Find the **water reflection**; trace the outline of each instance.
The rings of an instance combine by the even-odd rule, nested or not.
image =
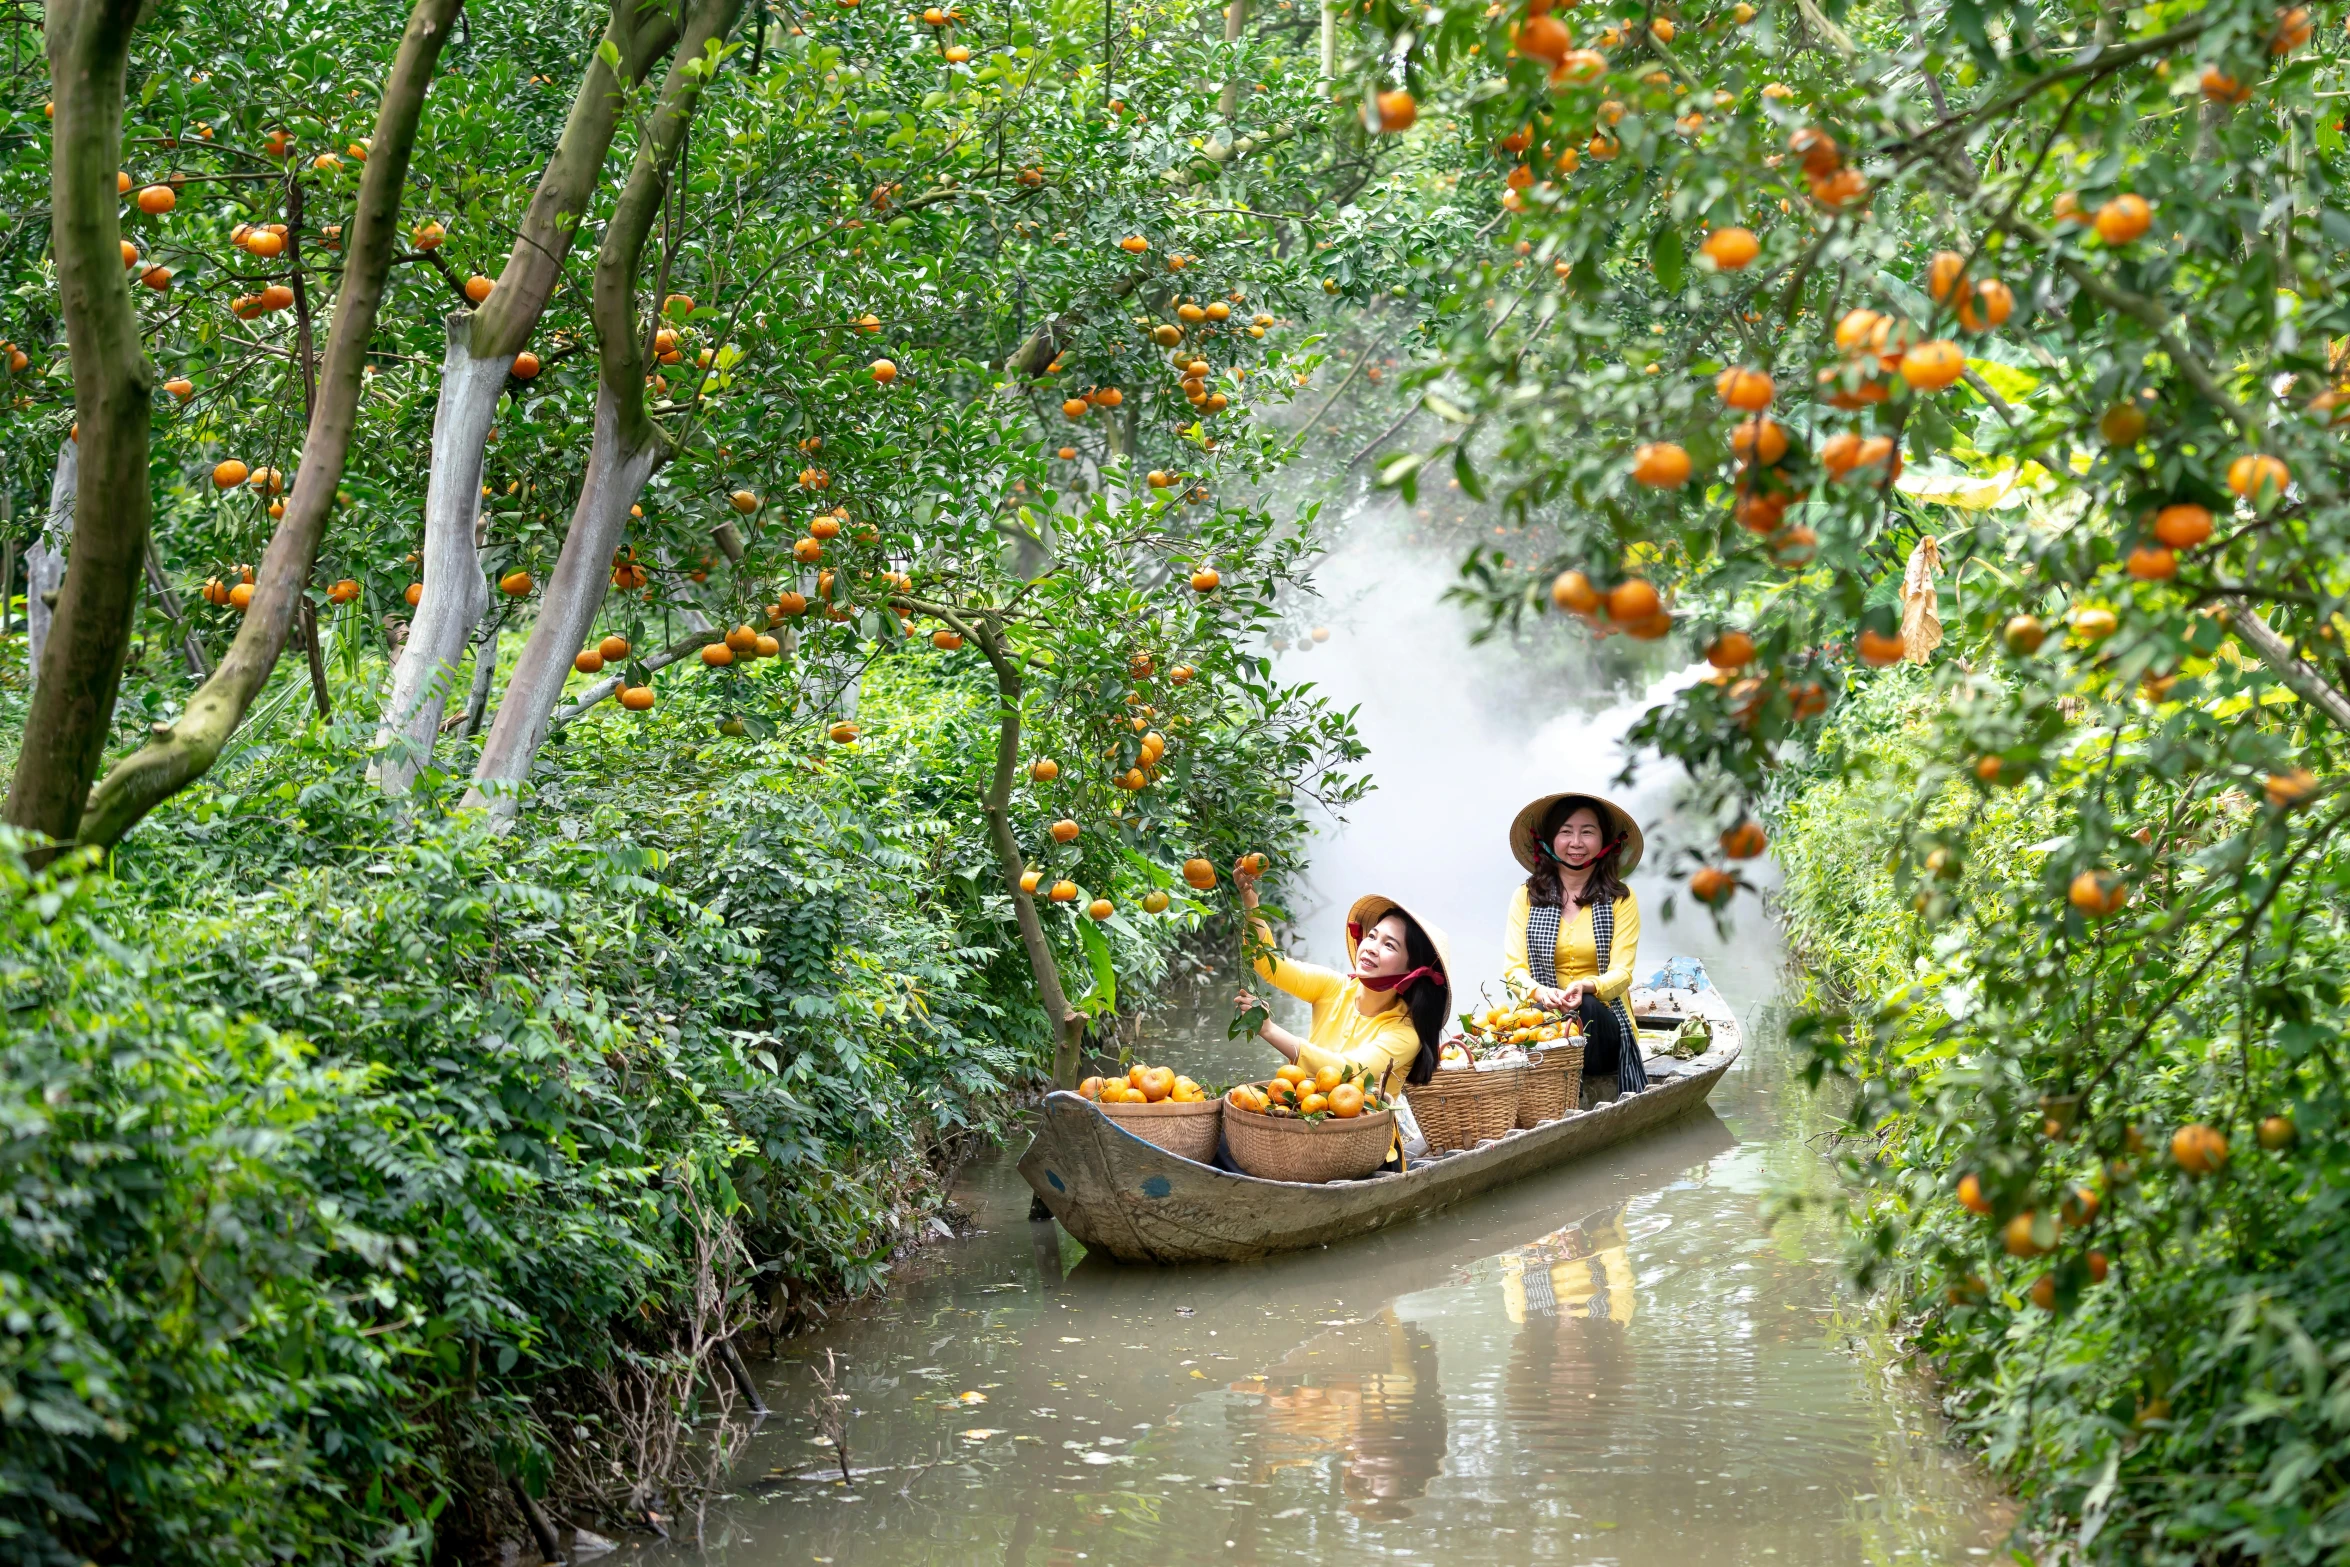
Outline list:
[[[1256,1445],[1261,1481],[1284,1468],[1336,1464],[1346,1512],[1369,1519],[1396,1520],[1411,1516],[1410,1502],[1422,1496],[1441,1468],[1447,1446],[1435,1341],[1416,1323],[1406,1322],[1389,1306],[1368,1321],[1328,1329],[1266,1373],[1231,1383],[1230,1390],[1256,1401],[1234,1424],[1244,1433],[1254,1426],[1263,1438]]]

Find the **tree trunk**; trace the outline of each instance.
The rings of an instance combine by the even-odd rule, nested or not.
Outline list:
[[[109,736],[135,609],[152,509],[148,468],[152,366],[147,362],[123,264],[117,190],[127,52],[142,0],[47,0],[45,29],[54,113],[50,215],[51,241],[72,368],[78,433],[75,539],[41,657],[5,810],[8,823],[64,843],[74,840]]]
[[[1247,17],[1247,0],[1228,0],[1225,12],[1224,40],[1229,51],[1236,48],[1245,28]],[[1218,109],[1220,117],[1230,122],[1236,115],[1243,84],[1238,75],[1228,78],[1220,94]]]
[[[702,90],[710,79],[705,51],[727,36],[742,0],[695,0],[681,31],[674,60],[599,249],[590,308],[598,339],[599,386],[588,468],[563,548],[518,665],[502,698],[463,805],[489,808],[496,819],[511,819],[519,809],[519,790],[549,730],[570,668],[608,591],[612,559],[633,505],[668,449],[646,412],[644,388],[651,334],[640,335],[635,297],[646,244],[669,194],[671,178]]]
[[[386,795],[405,795],[431,757],[451,681],[490,598],[479,557],[476,532],[485,441],[510,370],[511,359],[476,358],[469,348],[474,315],[460,310],[448,319],[440,397],[436,409],[428,476],[421,595],[393,675],[392,692],[376,737],[376,778]]]
[[[1010,821],[1009,807],[1019,756],[1023,678],[1004,645],[999,625],[984,617],[973,617],[966,623],[950,614],[948,621],[979,647],[995,675],[999,690],[999,729],[994,770],[981,806],[1044,1011],[1054,1033],[1052,1080],[1055,1088],[1072,1089],[1078,1084],[1086,1022],[1071,1006],[1033,899],[1020,885],[1025,868]]]
[[[315,402],[287,506],[257,569],[251,603],[217,670],[191,697],[184,714],[115,766],[89,796],[90,814],[79,835],[87,843],[112,844],[156,806],[208,770],[272,675],[299,614],[309,609],[307,589],[356,430],[365,364],[398,240],[402,193],[432,75],[462,0],[415,0],[381,99],[354,215]],[[313,667],[314,693],[323,696],[323,666]],[[137,487],[146,494],[143,460]]]
[[[450,316],[428,479],[422,593],[393,676],[391,695],[378,733],[375,775],[386,795],[404,795],[431,757],[454,672],[489,604],[474,532],[487,436],[514,357],[527,343],[550,296],[595,192],[629,91],[679,39],[680,0],[664,0],[650,11],[638,0],[616,0],[603,39],[621,61],[616,72],[601,45],[595,50],[495,288],[479,309]]]
[[[1337,49],[1337,0],[1322,0],[1320,16],[1320,75],[1327,82],[1335,77]]]
[[[71,540],[78,470],[77,444],[69,439],[60,445],[45,522],[27,555],[28,672],[36,676],[54,615],[52,597],[62,586],[65,562]]]
[[[522,654],[502,697],[463,806],[489,808],[495,818],[511,818],[519,811],[519,788],[549,731],[571,667],[603,603],[611,575],[613,555],[625,531],[630,509],[653,471],[659,442],[631,447],[617,431],[618,417],[607,389],[599,388],[589,464],[563,548]]]

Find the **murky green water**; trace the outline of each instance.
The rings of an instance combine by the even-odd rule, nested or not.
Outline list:
[[[1999,1497],[1939,1433],[1924,1388],[1871,1355],[1865,1315],[1840,1284],[1835,1221],[1819,1215],[1765,1225],[1766,1193],[1787,1183],[1823,1190],[1822,1113],[1792,1073],[1772,1025],[1782,961],[1771,926],[1748,898],[1726,940],[1708,921],[1663,921],[1653,863],[1634,883],[1649,914],[1643,969],[1672,951],[1700,956],[1748,1026],[1748,1051],[1702,1112],[1644,1139],[1393,1231],[1252,1266],[1136,1270],[1091,1257],[1053,1225],[1027,1222],[1028,1193],[1005,1154],[973,1170],[961,1195],[977,1231],[913,1259],[888,1297],[853,1308],[763,1370],[775,1410],[738,1473],[741,1494],[706,1517],[710,1553],[740,1567],[819,1563],[914,1567],[1358,1561],[1666,1567],[1968,1561],[1991,1555],[2008,1525]],[[1396,603],[1397,559],[1369,539],[1349,546],[1324,572],[1331,643],[1300,668],[1361,713],[1381,791],[1321,842],[1298,902],[1298,946],[1329,958],[1348,898],[1385,890],[1451,930],[1463,1000],[1498,966],[1500,914],[1518,872],[1502,840],[1515,805],[1547,788],[1606,788],[1650,822],[1654,861],[1672,832],[1670,785],[1616,790],[1614,737],[1638,706],[1548,697],[1473,652],[1442,606]],[[1212,1080],[1270,1069],[1264,1048],[1224,1040],[1226,987],[1201,987],[1202,1015],[1169,1017],[1145,1054]],[[830,1352],[844,1372],[851,1484],[811,1437],[809,1367]],[[1445,715],[1442,750],[1424,745],[1428,713]]]

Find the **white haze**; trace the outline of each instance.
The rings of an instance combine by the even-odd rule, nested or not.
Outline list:
[[[1341,963],[1344,910],[1357,895],[1376,891],[1399,900],[1446,931],[1452,950],[1456,1011],[1486,987],[1498,1000],[1501,945],[1511,891],[1525,876],[1508,849],[1508,827],[1518,808],[1539,795],[1574,788],[1608,796],[1634,813],[1648,839],[1647,858],[1632,880],[1646,926],[1639,952],[1638,978],[1675,952],[1702,959],[1718,987],[1740,1001],[1772,994],[1781,954],[1758,899],[1743,893],[1731,909],[1732,940],[1718,936],[1711,915],[1682,895],[1677,920],[1664,921],[1660,905],[1670,888],[1660,874],[1669,843],[1710,839],[1708,824],[1684,830],[1672,818],[1681,770],[1650,758],[1628,789],[1613,782],[1623,766],[1622,737],[1643,711],[1704,673],[1702,664],[1660,679],[1640,698],[1599,708],[1565,676],[1546,688],[1505,641],[1473,648],[1470,617],[1439,597],[1454,579],[1450,553],[1401,543],[1394,508],[1374,501],[1335,530],[1341,540],[1315,574],[1323,603],[1307,617],[1330,628],[1328,643],[1275,655],[1283,680],[1310,679],[1340,708],[1354,706],[1376,789],[1339,823],[1322,822],[1309,849],[1310,869],[1293,911],[1299,948],[1316,962]],[[1587,635],[1563,621],[1545,622],[1534,634],[1571,638]]]

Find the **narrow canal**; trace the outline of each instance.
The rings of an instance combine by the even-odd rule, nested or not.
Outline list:
[[[771,1417],[738,1473],[738,1496],[705,1520],[710,1554],[743,1567],[1330,1562],[1717,1564],[1964,1562],[1990,1556],[2008,1526],[1998,1495],[1941,1435],[1924,1387],[1883,1365],[1867,1314],[1840,1281],[1837,1223],[1818,1211],[1768,1223],[1774,1190],[1825,1190],[1824,1116],[1794,1074],[1776,1027],[1784,956],[1752,898],[1726,939],[1690,908],[1665,921],[1654,852],[1635,888],[1649,913],[1642,970],[1674,952],[1700,958],[1748,1027],[1748,1052],[1702,1112],[1627,1147],[1365,1240],[1249,1266],[1174,1271],[1118,1267],[1026,1215],[1028,1195],[1007,1154],[978,1165],[960,1196],[977,1229],[910,1261],[890,1294],[797,1341],[770,1374]],[[1668,837],[1672,787],[1662,774],[1614,789],[1619,735],[1641,705],[1509,649],[1471,650],[1456,613],[1432,600],[1427,563],[1364,526],[1324,571],[1326,643],[1284,653],[1282,671],[1359,708],[1380,790],[1320,841],[1296,914],[1307,955],[1331,959],[1347,898],[1374,889],[1404,897],[1451,933],[1464,997],[1497,972],[1502,913],[1517,871],[1504,842],[1508,818],[1532,794],[1573,786],[1605,789]],[[1190,1010],[1164,1016],[1146,1055],[1219,1081],[1267,1069],[1264,1048],[1225,1040],[1230,985],[1202,981]],[[847,1393],[848,1485],[811,1432],[812,1369],[831,1355]]]

